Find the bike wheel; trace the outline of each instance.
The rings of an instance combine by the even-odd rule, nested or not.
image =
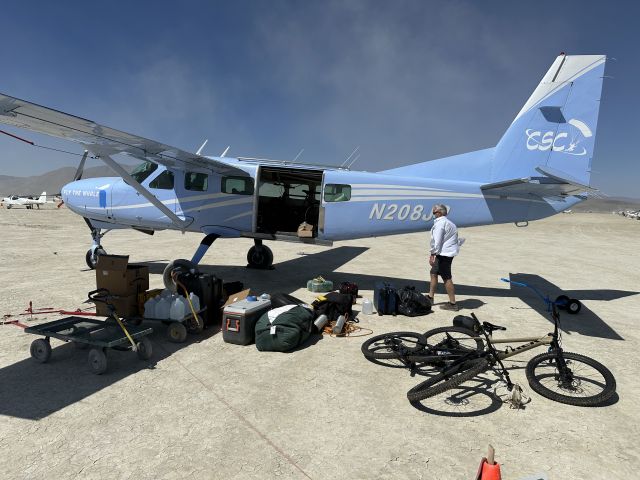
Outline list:
[[[407,397],[411,403],[435,396],[460,385],[486,370],[489,366],[489,362],[487,358],[475,358],[446,368],[442,372],[415,386],[407,392]]]
[[[362,344],[361,349],[362,353],[369,359],[393,359],[398,358],[409,353],[414,353],[423,349],[427,343],[424,335],[416,332],[393,332],[371,337]]]
[[[526,374],[529,384],[533,390],[545,397],[558,402],[576,406],[599,406],[615,394],[616,384],[613,374],[604,366],[591,358],[578,354],[560,351],[554,351],[535,356],[527,365]],[[558,366],[563,360],[568,370],[563,374]]]
[[[441,327],[427,331],[424,335],[428,347],[423,352],[417,353],[422,357],[421,360],[433,363],[440,363],[454,360],[463,355],[466,355],[472,352],[480,352],[484,350],[484,343],[480,336],[472,330],[461,327]],[[409,355],[409,360],[419,360]]]

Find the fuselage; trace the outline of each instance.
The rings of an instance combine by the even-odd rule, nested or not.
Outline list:
[[[224,159],[247,173],[246,177],[225,177],[209,171],[189,172],[157,166],[150,167],[141,175],[133,174],[140,184],[180,218],[186,221],[186,228],[180,228],[120,177],[108,177],[80,180],[66,185],[62,191],[63,200],[72,211],[95,222],[113,227],[130,227],[148,230],[177,229],[208,234],[213,233],[226,237],[250,236],[267,230],[293,232],[298,224],[305,221],[315,225],[314,238],[328,241],[408,233],[430,229],[433,219],[431,213],[432,205],[439,202],[448,206],[451,219],[460,227],[497,223],[524,222],[541,218],[563,211],[581,200],[575,196],[559,200],[501,198],[484,193],[479,182],[410,177],[392,174],[287,166],[281,183],[277,167]],[[269,218],[279,216],[292,217],[290,223],[269,223]],[[301,180],[287,180],[297,173]]]

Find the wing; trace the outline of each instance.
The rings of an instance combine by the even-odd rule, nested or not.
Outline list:
[[[480,190],[486,195],[493,195],[508,198],[529,198],[533,197],[544,198],[563,198],[567,196],[578,195],[586,192],[597,195],[599,191],[592,187],[580,183],[564,172],[557,171],[547,167],[537,167],[536,170],[544,175],[539,177],[528,177],[515,179],[483,185]]]
[[[6,95],[0,94],[0,122],[9,125],[80,143],[95,154],[126,154],[139,159],[154,162],[168,167],[189,168],[204,168],[226,175],[230,174],[244,176],[248,174],[230,165],[151,140],[100,125],[92,121],[31,103]]]

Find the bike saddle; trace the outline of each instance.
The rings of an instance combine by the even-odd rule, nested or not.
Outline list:
[[[490,333],[496,330],[506,330],[506,327],[501,326],[493,324],[490,323],[485,321],[484,323],[483,321],[483,326],[486,331]]]

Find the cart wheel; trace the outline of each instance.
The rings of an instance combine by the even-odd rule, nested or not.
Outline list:
[[[568,303],[566,308],[568,313],[571,314],[576,314],[580,312],[582,306],[580,301],[576,299],[570,299]]]
[[[42,363],[46,363],[50,359],[51,355],[51,347],[48,341],[44,339],[37,339],[32,342],[30,349],[31,356],[38,361]]]
[[[172,322],[168,329],[168,335],[171,342],[177,343],[181,343],[185,341],[187,337],[187,329],[183,323],[177,322]]]
[[[99,375],[103,373],[107,370],[107,359],[105,353],[99,349],[94,348],[89,351],[88,357],[89,365],[91,370],[94,374]]]
[[[190,333],[195,334],[199,334],[203,332],[204,330],[204,323],[202,317],[198,317],[201,319],[199,321],[192,318],[188,320],[187,321],[187,331]]]
[[[555,303],[559,309],[566,309],[569,303],[570,299],[567,295],[561,295],[556,298]]]
[[[152,343],[147,337],[143,337],[140,342],[137,343],[137,354],[140,359],[145,360],[149,360],[153,354]]]
[[[79,350],[86,350],[89,346],[88,344],[83,342],[74,341],[72,342],[75,348]]]

